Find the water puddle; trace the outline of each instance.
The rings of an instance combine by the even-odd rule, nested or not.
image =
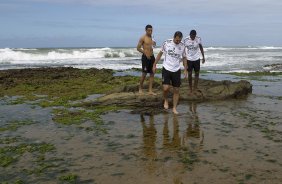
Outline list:
[[[0,177],[2,181],[13,182],[19,180],[29,183],[57,183],[71,181],[79,183],[173,183],[177,184],[184,183],[282,183],[282,156],[281,111],[281,104],[276,101],[253,95],[247,100],[235,100],[206,103],[181,103],[178,107],[180,114],[176,116],[170,111],[156,115],[142,114],[132,114],[130,110],[124,110],[108,113],[102,116],[107,132],[98,134],[80,128],[74,125],[64,125],[53,122],[50,109],[35,107],[31,105],[8,105],[2,102],[0,119],[2,129],[12,120],[32,120],[32,124],[22,124],[13,130],[6,130],[1,132],[1,144],[2,154],[5,147],[24,143],[29,145],[26,152],[18,153],[16,160],[8,166],[0,167]],[[56,149],[44,152],[29,151],[33,144],[42,145],[52,144]]]

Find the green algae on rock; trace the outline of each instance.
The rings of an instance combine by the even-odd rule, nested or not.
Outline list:
[[[107,93],[115,88],[125,84],[131,84],[138,83],[139,79],[138,77],[127,76],[123,77],[113,77],[113,71],[105,69],[90,69],[84,70],[72,68],[38,68],[34,69],[30,69],[10,70],[0,71],[0,96],[22,96],[23,99],[30,100],[43,99],[42,106],[46,107],[48,106],[63,105],[67,105],[69,101],[72,101],[86,98],[88,95],[95,94]],[[40,95],[46,95],[46,97],[40,97]]]
[[[162,110],[162,87],[160,78],[155,78],[153,89],[157,96],[148,95],[145,91],[149,88],[147,83],[144,84],[144,93],[140,95],[138,91],[140,77],[130,76],[113,76],[114,71],[106,69],[84,69],[86,70],[71,68],[39,68],[37,69],[32,69],[12,70],[0,71],[0,96],[22,96],[27,99],[40,99],[37,103],[43,107],[56,106],[61,106],[68,107],[79,106],[79,104],[72,104],[73,101],[85,99],[87,96],[95,94],[104,94],[103,96],[88,103],[89,106],[110,106],[114,105],[128,108],[142,112],[146,112],[155,113]],[[182,79],[182,85],[180,88],[180,102],[185,101],[199,101],[224,100],[235,98],[241,98],[246,96],[252,92],[252,86],[248,81],[242,80],[237,82],[225,81],[216,81],[199,79],[199,93],[188,95],[188,82]],[[84,112],[78,112],[82,115],[87,115],[89,120],[90,115]],[[64,121],[57,116],[56,120],[61,122]],[[65,121],[67,112],[63,113]],[[24,102],[24,100],[19,100],[19,102]]]

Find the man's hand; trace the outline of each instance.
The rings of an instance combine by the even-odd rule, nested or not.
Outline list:
[[[202,64],[206,63],[205,62],[205,58],[202,59]]]
[[[156,64],[153,64],[153,70],[152,68],[154,74],[155,72],[156,74],[156,68],[157,70]]]
[[[153,46],[152,44],[153,48],[156,47],[156,43],[153,39]]]

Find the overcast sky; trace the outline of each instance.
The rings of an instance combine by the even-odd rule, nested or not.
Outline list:
[[[166,0],[84,0],[0,0],[0,48],[25,48],[48,47],[135,47],[140,37],[145,31],[144,29],[147,24],[153,25],[154,36],[159,46],[166,39],[171,38],[175,31],[182,31],[186,37],[192,29],[196,29],[203,42],[204,46],[282,46],[282,0],[276,0],[184,0],[180,1]]]

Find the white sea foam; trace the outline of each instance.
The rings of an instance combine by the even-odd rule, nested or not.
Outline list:
[[[45,67],[64,66],[70,66],[78,68],[107,68],[117,70],[122,70],[134,68],[141,68],[141,60],[140,62],[141,54],[134,48],[68,48],[46,49],[30,49],[20,48],[16,49],[8,48],[0,49],[0,70],[6,69],[19,68]],[[277,64],[282,64],[282,47],[268,47],[265,46],[261,47],[235,47],[231,48],[227,47],[207,47],[205,52],[206,60],[206,64],[201,64],[201,68],[205,70],[228,71],[234,72],[235,71],[260,71],[268,68],[262,68],[266,65]],[[160,48],[155,48],[154,51],[155,57],[160,50]],[[273,70],[273,68],[269,68],[268,70]],[[280,67],[277,71],[281,71]]]
[[[21,49],[11,49],[8,48],[4,49],[0,49],[0,61],[1,63],[5,61],[11,61],[13,64],[13,61],[42,61],[59,60],[82,59],[90,59],[113,58],[119,58],[138,57],[140,54],[136,51],[132,49],[112,49],[108,48],[94,49],[55,49],[43,50],[43,48],[40,52],[38,49],[34,50],[26,49],[25,50]]]
[[[208,47],[204,48],[205,51],[218,50],[224,51],[225,50],[259,50],[257,49],[262,50],[281,50],[282,48],[282,47],[266,46],[250,46],[246,47]]]

